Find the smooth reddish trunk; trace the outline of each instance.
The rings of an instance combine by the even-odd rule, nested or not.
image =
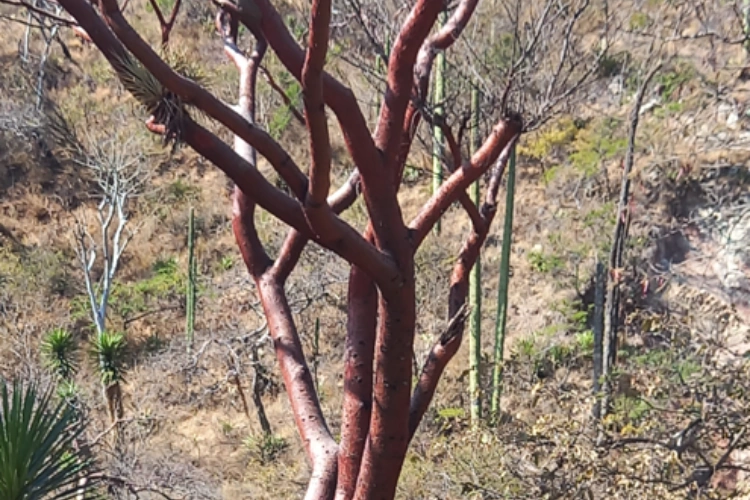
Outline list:
[[[337,490],[336,499],[350,499],[354,494],[370,425],[372,406],[373,371],[374,349],[376,338],[378,296],[376,287],[370,277],[359,268],[353,267],[350,272],[348,302],[348,315],[344,375],[344,401],[342,411],[342,421]]]
[[[437,51],[447,49],[463,31],[476,7],[477,0],[462,0],[445,26],[427,38],[445,2],[417,0],[398,35],[389,59],[388,84],[376,130],[372,134],[351,90],[324,71],[330,26],[330,0],[313,0],[308,50],[301,49],[269,0],[253,0],[261,12],[260,24],[239,7],[224,0],[216,22],[227,54],[239,69],[239,103],[235,111],[199,85],[175,73],[127,23],[115,0],[101,0],[102,18],[86,0],[59,0],[62,5],[115,67],[127,58],[136,58],[164,87],[235,133],[234,149],[195,121],[185,119],[180,138],[226,173],[236,184],[232,223],[239,250],[256,287],[265,314],[294,419],[312,469],[306,499],[393,499],[408,445],[432,398],[441,374],[461,343],[469,271],[475,262],[494,216],[501,167],[494,170],[485,203],[479,208],[467,198],[465,189],[489,169],[524,128],[518,120],[501,118],[480,150],[469,160],[462,159],[460,146],[449,128],[445,128],[455,170],[407,227],[397,197],[402,171],[420,118],[419,105],[425,101],[432,62]],[[339,254],[350,266],[341,440],[337,445],[324,417],[284,288],[309,240]],[[441,215],[457,200],[466,210],[473,228],[455,264],[448,300],[450,327],[434,346],[412,391],[412,365],[416,318],[414,254]],[[277,142],[253,123],[255,81],[266,42],[289,72],[302,84],[311,161],[306,174]],[[325,106],[334,112],[356,169],[338,192],[331,194],[331,149]],[[291,227],[277,258],[268,255],[257,234],[254,218],[257,204]],[[338,216],[362,193],[369,217],[368,230],[362,235]],[[293,198],[280,191],[256,169],[255,152],[262,154],[291,188]],[[237,49],[238,23],[244,23],[257,40],[256,51],[247,57]],[[178,1],[168,20],[156,12],[166,40],[180,6]],[[165,129],[151,118],[147,124],[153,132]]]

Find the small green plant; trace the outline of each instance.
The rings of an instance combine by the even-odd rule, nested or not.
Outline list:
[[[518,146],[518,154],[524,156],[537,160],[543,160],[547,159],[556,152],[569,145],[573,142],[579,131],[576,121],[570,117],[566,117],[550,124],[540,131],[532,132],[528,138],[522,144]]]
[[[545,186],[549,186],[552,181],[557,177],[561,170],[561,165],[554,165],[545,169],[542,174],[542,181]]]
[[[124,357],[126,346],[126,339],[122,333],[116,333],[104,332],[93,340],[90,349],[90,355],[97,365],[102,382],[106,386],[122,381],[124,373]]]
[[[658,75],[657,79],[658,85],[661,89],[661,96],[665,101],[669,101],[673,100],[677,91],[684,85],[695,79],[695,69],[689,64],[684,62],[679,64],[672,70]]]
[[[643,399],[622,394],[615,397],[613,404],[613,412],[615,416],[620,418],[633,425],[638,425],[643,418],[647,416],[651,408]]]
[[[582,223],[586,228],[594,227],[603,222],[607,227],[612,226],[613,227],[616,222],[616,211],[613,202],[606,202],[599,206],[590,210],[584,215]]]
[[[166,16],[172,8],[174,4],[174,0],[156,0],[156,4],[162,13]],[[153,5],[152,7],[151,2],[146,2],[146,11],[150,13],[154,12]]]
[[[671,362],[671,357],[668,351],[663,349],[652,349],[643,354],[633,358],[635,363],[643,366],[659,368],[660,367],[668,367]]]
[[[562,344],[555,344],[550,346],[546,352],[546,357],[551,363],[553,367],[561,366],[567,362],[571,358],[572,352],[571,348],[569,346]]]
[[[68,401],[73,401],[77,400],[80,392],[80,388],[74,381],[68,380],[62,380],[57,387],[57,396],[63,400]]]
[[[575,334],[577,349],[583,354],[588,356],[593,354],[594,348],[594,335],[592,330],[586,330]]]
[[[525,338],[519,339],[516,343],[514,349],[517,355],[524,358],[530,358],[534,357],[537,351],[536,344],[536,339],[533,335]]]
[[[528,255],[529,264],[534,271],[541,273],[554,273],[564,269],[564,261],[560,256],[547,254],[540,250],[531,250]]]
[[[268,128],[269,134],[276,139],[280,139],[284,131],[288,128],[293,116],[291,110],[286,106],[279,106],[272,114],[269,119]],[[282,71],[277,76],[279,85],[280,85],[289,101],[291,106],[298,106],[302,97],[302,91],[300,83],[286,72]]]
[[[182,179],[177,179],[168,186],[168,196],[171,201],[178,202],[182,202],[192,198],[196,197],[199,192],[199,188],[188,183]]]
[[[442,408],[437,411],[438,416],[442,419],[448,420],[452,420],[465,418],[465,409],[458,407],[450,407],[446,408]]]
[[[701,366],[697,362],[692,359],[686,359],[680,361],[675,364],[674,368],[676,375],[680,381],[686,381],[693,375],[701,372]]]
[[[152,276],[134,283],[116,283],[113,287],[111,298],[111,308],[124,318],[132,314],[146,311],[152,300],[175,299],[179,296],[184,296],[186,274],[181,272],[177,260],[173,257],[159,258],[152,266]],[[81,310],[84,305],[85,296],[79,301],[76,311]]]
[[[631,15],[629,22],[629,26],[631,31],[637,31],[642,30],[646,28],[651,24],[649,16],[643,12],[636,12]]]
[[[220,423],[221,429],[221,433],[225,436],[230,436],[233,432],[234,428],[231,422],[225,421],[221,421]]]
[[[63,328],[56,328],[47,334],[41,344],[41,349],[43,357],[47,366],[61,378],[65,380],[70,378],[76,371],[74,356],[76,349],[75,343],[72,334],[67,330]]]
[[[516,55],[514,52],[517,48],[515,43],[515,39],[512,33],[502,33],[499,37],[495,44],[491,45],[485,53],[486,64],[502,70],[509,68],[513,62]]]
[[[457,428],[463,427],[466,421],[466,413],[464,409],[459,407],[448,407],[437,410],[436,423],[438,427],[438,434],[443,435],[447,435]]]
[[[580,131],[573,142],[570,160],[574,168],[587,177],[591,177],[599,171],[603,162],[611,159],[624,152],[627,145],[627,139],[623,137],[618,137],[617,133],[621,125],[621,120],[614,118],[604,118],[592,126]]]
[[[220,267],[223,271],[227,271],[233,268],[235,263],[233,257],[228,255],[221,257],[220,263]]]
[[[283,437],[270,434],[264,434],[260,437],[252,436],[247,437],[244,441],[245,446],[260,464],[265,465],[274,462],[280,456],[282,452],[288,448],[288,443]]]

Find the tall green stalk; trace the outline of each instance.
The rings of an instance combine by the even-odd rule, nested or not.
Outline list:
[[[471,307],[471,312],[469,320],[469,370],[470,415],[472,426],[476,427],[482,418],[481,391],[481,255],[481,251],[469,275],[469,303]],[[479,92],[476,87],[472,87],[471,96],[471,130],[470,153],[472,157],[478,148],[479,133]],[[480,194],[479,179],[472,184],[471,197],[474,204],[478,206]]]
[[[188,273],[186,297],[186,331],[187,349],[189,353],[192,348],[194,334],[196,291],[196,271],[195,248],[195,225],[194,208],[191,207],[189,213],[188,236]]]
[[[445,76],[446,66],[445,51],[441,51],[437,54],[434,68],[435,80],[435,85],[433,101],[434,103],[434,113],[436,120],[444,116],[443,102],[445,98]],[[442,164],[444,156],[444,135],[442,129],[436,124],[433,129],[433,175],[432,190],[433,194],[438,191],[442,183]],[[440,13],[439,20],[440,26],[444,25],[447,19],[447,13],[444,11]],[[439,234],[441,227],[440,219],[439,218],[434,227],[435,234]]]
[[[511,153],[508,165],[507,178],[507,192],[500,269],[500,280],[498,292],[498,300],[495,330],[495,341],[493,361],[494,366],[493,371],[491,408],[491,415],[493,422],[497,423],[500,413],[500,400],[502,388],[504,346],[506,332],[510,259],[514,204],[515,175],[516,153],[515,146]]]

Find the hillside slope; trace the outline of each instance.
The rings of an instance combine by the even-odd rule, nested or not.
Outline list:
[[[709,460],[714,463],[749,423],[750,301],[750,83],[739,76],[745,55],[740,45],[723,46],[713,54],[719,69],[705,58],[707,41],[695,38],[691,47],[673,50],[644,111],[637,137],[632,221],[626,269],[621,377],[613,413],[600,426],[590,422],[592,349],[589,314],[595,261],[606,259],[613,232],[629,114],[643,54],[634,52],[628,67],[597,79],[583,102],[522,139],[519,156],[502,426],[471,430],[466,419],[468,352],[465,344],[442,379],[434,404],[412,447],[400,485],[399,498],[683,498],[699,481],[671,490]],[[134,204],[131,222],[138,231],[124,255],[109,319],[128,339],[123,425],[113,433],[93,367],[82,357],[75,379],[98,457],[108,474],[133,487],[115,489],[111,498],[230,498],[297,498],[304,491],[309,471],[282,386],[252,281],[244,268],[232,235],[229,182],[223,174],[187,148],[166,149],[142,127],[142,116],[95,49],[66,31],[63,36],[75,64],[54,47],[48,62],[45,91],[77,136],[93,145],[116,133],[132,138],[145,156],[152,181]],[[0,376],[52,381],[38,351],[43,335],[57,327],[67,328],[82,345],[91,332],[82,274],[73,246],[75,220],[93,219],[97,186],[77,163],[59,151],[48,134],[47,117],[32,106],[35,64],[20,60],[17,47],[24,27],[0,19],[0,76],[2,124],[0,131]],[[289,297],[309,357],[319,323],[318,380],[323,408],[337,435],[341,402],[347,266],[311,244],[288,285]],[[444,216],[441,235],[430,235],[417,256],[419,312],[415,358],[422,360],[446,322],[449,272],[470,222],[458,206]],[[233,102],[237,75],[222,53],[213,30],[213,10],[189,1],[170,42],[195,60],[205,83],[220,98]],[[304,128],[280,108],[279,96],[265,84],[261,91],[262,123],[303,166],[308,155]],[[483,352],[490,366],[502,227],[496,223],[483,251]],[[199,293],[194,350],[186,354],[184,295],[189,207],[196,212]],[[410,219],[429,194],[431,178],[427,148],[413,151],[408,181],[401,190],[405,218]],[[699,415],[704,423],[699,437],[702,453],[677,457],[660,444]],[[750,491],[747,473],[737,468],[717,471],[703,487],[715,499]],[[159,33],[146,0],[132,0],[127,16],[154,45]],[[347,77],[363,106],[373,101],[373,89],[341,58],[335,58],[331,70]],[[263,403],[275,436],[264,438],[253,406],[245,407],[256,377],[263,386]],[[279,248],[284,232],[281,223],[262,213],[258,229],[272,252]],[[342,182],[348,167],[339,131],[334,132],[335,181]],[[744,440],[724,459],[737,466],[750,467]],[[358,203],[344,217],[364,230],[365,212]],[[294,86],[272,58],[268,69],[288,91]],[[287,4],[284,11],[293,21],[306,6]],[[258,360],[251,359],[251,345],[258,345]]]

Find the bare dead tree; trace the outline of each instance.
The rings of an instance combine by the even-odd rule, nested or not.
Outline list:
[[[122,255],[136,233],[134,227],[129,227],[130,215],[129,205],[149,183],[150,175],[145,163],[145,156],[140,152],[134,138],[114,137],[104,141],[90,141],[90,148],[78,163],[92,173],[99,191],[95,196],[100,199],[95,210],[96,230],[92,232],[84,212],[77,218],[74,236],[76,252],[83,271],[88,301],[96,332],[99,336],[106,331],[107,309],[116,275],[119,269]]]
[[[120,383],[122,375],[120,366],[124,339],[109,332],[107,321],[108,306],[123,254],[137,232],[138,226],[133,226],[130,220],[130,205],[150,182],[150,173],[146,167],[146,158],[133,138],[116,134],[109,139],[95,140],[89,136],[84,142],[87,147],[78,147],[76,162],[89,171],[94,178],[98,191],[94,196],[99,199],[95,209],[95,223],[93,229],[83,209],[77,217],[73,235],[75,251],[82,269],[90,313],[95,329],[94,349],[97,354],[99,374],[102,378],[105,400],[108,406],[110,419],[114,422],[122,418],[122,397]]]
[[[297,427],[313,470],[305,498],[393,498],[407,448],[432,399],[443,370],[459,348],[463,332],[469,272],[487,235],[497,209],[497,197],[510,149],[525,128],[522,116],[507,109],[508,100],[500,100],[489,135],[473,157],[466,159],[451,127],[444,125],[453,167],[445,182],[412,220],[405,222],[397,196],[417,125],[424,112],[434,54],[452,47],[476,12],[478,0],[460,0],[443,28],[431,31],[446,3],[418,0],[403,17],[387,61],[387,86],[374,131],[370,131],[352,90],[325,71],[332,20],[331,1],[312,1],[306,51],[295,41],[275,7],[267,0],[244,0],[239,6],[227,0],[215,0],[220,9],[218,26],[228,55],[241,73],[238,106],[225,105],[199,84],[175,71],[132,29],[115,0],[102,0],[95,6],[84,0],[59,0],[61,4],[112,65],[125,87],[144,105],[150,115],[146,127],[170,140],[184,142],[225,172],[234,181],[233,226],[239,249],[257,288]],[[350,266],[341,439],[337,444],[322,411],[284,288],[309,240],[342,257]],[[412,389],[412,363],[417,312],[414,255],[444,212],[459,200],[471,219],[469,233],[455,263],[448,292],[448,326],[432,348]],[[302,85],[304,99],[304,116],[310,140],[310,163],[306,173],[276,141],[254,123],[254,92],[259,64],[267,47]],[[331,193],[332,153],[326,107],[336,116],[355,169],[337,191]],[[261,207],[291,227],[276,259],[269,257],[255,227],[255,208]],[[362,194],[370,222],[362,234],[338,216]],[[195,109],[229,129],[236,136],[233,149],[190,116]],[[276,188],[256,168],[256,152],[263,156],[287,184],[290,194]],[[466,187],[488,173],[484,201],[479,206],[467,200]],[[237,47],[238,24],[243,24],[256,39],[255,51],[247,57]],[[548,83],[550,102],[563,101],[576,90],[557,91],[561,78]],[[559,16],[580,16],[590,4],[577,1]],[[568,69],[574,54],[564,51],[559,64]],[[572,79],[586,78],[588,70],[565,72]],[[89,247],[82,247],[81,263],[91,261]],[[508,89],[518,82],[515,74],[506,75]]]

